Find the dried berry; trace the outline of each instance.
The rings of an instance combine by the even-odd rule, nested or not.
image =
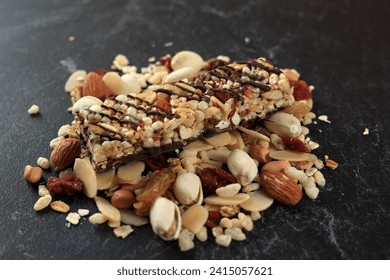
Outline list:
[[[312,98],[312,95],[309,87],[305,81],[301,80],[297,81],[290,81],[291,86],[295,87],[294,88],[293,94],[296,101],[310,99]]]
[[[289,137],[282,137],[282,140],[287,149],[290,150],[307,153],[310,153],[310,149],[300,140],[295,138]]]
[[[163,155],[159,155],[158,157],[146,159],[144,161],[146,165],[154,171],[163,169],[164,168],[168,167],[168,163],[166,159]]]
[[[70,196],[75,194],[81,192],[83,188],[83,184],[81,180],[74,175],[72,174],[62,178],[54,177],[50,177],[48,180],[47,186],[48,190],[52,193],[58,194],[62,194],[63,193]]]
[[[200,177],[202,184],[202,188],[205,195],[205,196],[213,194],[215,194],[216,189],[223,186],[237,182],[233,175],[227,171],[223,169],[219,168],[205,168],[207,169],[198,170],[198,176]]]
[[[169,71],[172,71],[171,63],[172,57],[171,55],[167,55],[160,58],[160,60],[161,64],[168,68]]]
[[[217,180],[220,184],[225,185],[231,184],[237,182],[234,176],[229,172],[223,169],[219,168],[209,168],[209,170],[217,176]]]
[[[205,221],[205,226],[208,228],[212,228],[217,226],[218,225],[221,218],[221,213],[218,211],[209,211],[209,216],[206,222]]]
[[[108,71],[104,69],[98,69],[94,71],[92,71],[99,75],[103,77]]]
[[[215,193],[215,191],[218,187],[222,187],[218,183],[216,175],[207,169],[201,169],[203,170],[198,170],[198,176],[200,177],[202,185],[203,192],[205,196],[207,196]]]

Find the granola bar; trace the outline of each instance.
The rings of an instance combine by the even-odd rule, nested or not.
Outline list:
[[[111,168],[115,168],[132,161],[145,159],[181,147],[197,139],[233,129],[234,127],[265,118],[268,114],[291,105],[294,101],[293,90],[283,72],[263,58],[246,61],[241,61],[211,69],[192,80],[183,80],[170,84],[165,84],[152,91],[145,91],[139,94],[125,94],[109,97],[100,105],[80,110],[74,113],[79,136],[92,161],[97,172],[102,172]]]

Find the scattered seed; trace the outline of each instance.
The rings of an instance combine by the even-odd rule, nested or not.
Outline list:
[[[91,224],[102,224],[108,221],[108,218],[102,214],[100,213],[96,213],[92,215],[88,219]]]
[[[50,167],[50,163],[48,159],[44,157],[39,157],[37,160],[37,165],[41,167],[43,169],[48,169]]]
[[[133,228],[129,225],[122,225],[124,226],[117,227],[113,229],[113,231],[116,237],[124,239],[133,232]]]
[[[217,244],[224,247],[228,247],[230,244],[232,240],[232,237],[229,235],[221,234],[223,235],[218,235],[215,239],[216,244]]]
[[[38,193],[40,197],[43,197],[47,195],[50,195],[50,193],[46,186],[44,185],[39,185],[38,188]]]
[[[76,39],[76,37],[72,35],[68,37],[68,41],[70,42],[74,42]]]
[[[39,106],[34,104],[35,105],[33,105],[29,108],[27,112],[29,113],[27,114],[33,115],[38,114],[40,109]]]
[[[87,209],[80,209],[76,212],[82,217],[89,215],[90,211]]]
[[[317,118],[320,120],[324,122],[326,122],[330,124],[332,122],[328,120],[328,116],[326,115],[321,115]]]
[[[77,225],[78,224],[80,219],[80,215],[78,213],[74,212],[70,212],[66,218],[66,222],[67,221],[72,224],[75,225]]]
[[[54,210],[61,213],[66,213],[70,211],[70,209],[69,205],[64,202],[60,200],[56,201],[54,201],[50,203],[50,207]]]
[[[42,210],[48,206],[52,200],[52,198],[50,194],[49,194],[42,197],[40,197],[34,205],[33,208],[35,211],[39,211]]]
[[[369,135],[369,129],[367,128],[365,128],[363,134],[364,135]]]

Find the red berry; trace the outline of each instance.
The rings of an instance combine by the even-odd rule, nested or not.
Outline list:
[[[309,148],[300,140],[295,138],[287,137],[282,137],[282,140],[284,144],[288,150],[292,150],[300,152],[309,153],[311,152]]]
[[[291,86],[295,87],[294,88],[293,94],[296,101],[310,99],[312,98],[312,95],[309,87],[305,81],[301,80],[297,81],[290,81]]]

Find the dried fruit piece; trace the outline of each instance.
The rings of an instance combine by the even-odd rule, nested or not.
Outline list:
[[[158,157],[154,158],[145,159],[144,161],[147,166],[154,171],[162,169],[168,167],[169,164],[164,156],[165,155],[159,155]]]
[[[280,202],[289,205],[295,205],[301,200],[302,196],[302,191],[301,189],[294,180],[290,179],[287,175],[282,172],[275,171],[273,172],[267,171],[269,172],[262,172],[260,175],[260,183],[268,194],[273,197]]]
[[[309,148],[300,140],[295,138],[289,137],[282,137],[283,144],[285,145],[288,150],[291,150],[305,153],[309,153],[311,152]]]
[[[62,141],[56,146],[52,152],[50,159],[50,163],[52,167],[55,171],[59,171],[64,169],[73,163],[76,158],[80,156],[81,150],[81,148],[80,139],[68,138]]]
[[[309,87],[306,82],[302,80],[297,80],[299,81],[290,81],[291,86],[295,87],[294,88],[293,94],[296,101],[308,99],[312,99],[312,95]]]
[[[137,214],[142,216],[148,214],[153,201],[157,198],[163,195],[167,190],[174,182],[176,178],[176,174],[172,169],[168,168],[164,168],[153,173],[145,184],[145,185],[137,195],[136,198],[137,202],[133,205],[136,210]]]
[[[204,225],[208,228],[213,228],[217,226],[218,225],[221,218],[221,213],[218,211],[209,211],[209,215],[207,220]]]
[[[49,177],[47,185],[48,190],[52,193],[58,194],[62,194],[63,193],[70,196],[80,192],[83,190],[83,182],[78,178],[74,175],[72,174],[62,178],[53,177]]]

